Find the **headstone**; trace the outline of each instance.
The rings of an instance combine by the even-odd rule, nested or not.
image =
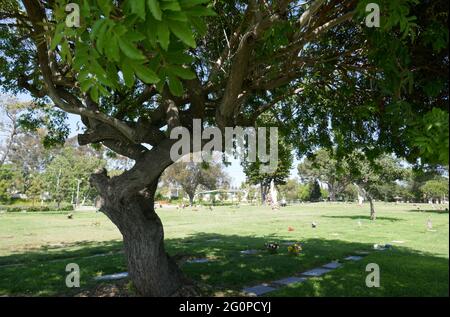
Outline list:
[[[242,254],[251,255],[256,254],[260,251],[257,250],[251,249],[249,250],[245,250],[239,252]]]
[[[282,279],[272,282],[275,284],[286,285],[290,285],[296,283],[300,283],[306,281],[307,279],[303,277],[289,277],[287,278]]]
[[[259,296],[273,291],[277,289],[276,288],[268,286],[268,284],[262,284],[260,285],[259,285],[243,289],[244,292],[251,296]]]
[[[358,195],[358,202],[359,206],[363,206],[362,205],[364,201],[364,197],[359,194]]]
[[[330,269],[322,268],[316,268],[311,270],[305,272],[301,274],[305,276],[317,277],[327,273],[331,271]]]
[[[360,256],[349,256],[345,258],[345,260],[354,261],[358,261],[362,259],[364,257]]]
[[[206,263],[210,262],[210,260],[206,258],[195,258],[197,259],[193,259],[187,260],[187,263]]]
[[[432,222],[431,219],[428,219],[427,222],[427,228],[428,230],[432,230],[433,228]]]
[[[325,268],[330,269],[336,269],[342,266],[342,264],[337,262],[331,262],[322,266]]]
[[[98,276],[94,278],[94,280],[101,281],[106,281],[123,279],[127,277],[128,277],[128,272],[124,272],[120,273],[117,273],[108,275]]]
[[[272,180],[270,184],[270,198],[271,206],[273,210],[275,209],[279,209],[279,207],[277,193],[274,182],[274,180]]]
[[[294,241],[285,241],[287,242],[283,242],[280,244],[285,245],[291,245],[297,243]]]

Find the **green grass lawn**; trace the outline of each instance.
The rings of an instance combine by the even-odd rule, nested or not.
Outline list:
[[[290,276],[361,251],[372,249],[373,244],[393,244],[393,250],[383,252],[375,251],[359,262],[346,263],[343,267],[321,277],[310,279],[304,283],[282,288],[267,295],[272,296],[448,296],[449,246],[449,213],[433,211],[420,211],[411,204],[377,204],[378,219],[372,223],[368,218],[368,206],[359,207],[355,204],[319,203],[290,206],[275,212],[266,207],[219,207],[211,211],[203,207],[197,211],[191,210],[161,209],[159,213],[165,226],[166,245],[169,253],[211,258],[211,263],[183,264],[183,270],[188,276],[204,285],[208,285],[206,295],[239,295],[241,288]],[[80,293],[80,289],[70,289],[65,287],[65,268],[68,263],[76,263],[80,266],[82,290],[90,289],[99,284],[92,279],[97,275],[126,271],[120,233],[102,213],[86,212],[74,213],[74,219],[68,219],[65,213],[0,213],[0,295],[50,296],[54,295],[69,296]],[[297,257],[289,255],[286,246],[281,245],[278,254],[270,254],[264,250],[264,242],[301,241],[304,247],[302,253]],[[368,263],[378,263],[381,271],[381,288],[366,288],[365,281],[367,274],[365,268]],[[257,255],[243,255],[239,251],[248,249],[262,249]],[[433,231],[427,231],[426,224],[428,217],[433,221]],[[319,224],[315,230],[311,226],[312,220]],[[428,205],[421,205],[421,210],[429,209]],[[287,231],[290,225],[295,231]]]

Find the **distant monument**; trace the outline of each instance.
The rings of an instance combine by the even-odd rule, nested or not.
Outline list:
[[[427,221],[427,228],[430,232],[433,228],[433,227],[431,219],[429,218]]]
[[[363,206],[362,205],[364,201],[364,197],[358,193],[358,202],[359,206]]]
[[[278,199],[277,197],[277,193],[273,179],[270,184],[270,200],[271,206],[273,210],[275,209],[279,209]]]

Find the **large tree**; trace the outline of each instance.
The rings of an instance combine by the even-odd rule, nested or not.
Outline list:
[[[229,180],[227,175],[223,169],[221,164],[213,163],[205,164],[207,163],[183,162],[182,161],[174,164],[167,169],[162,176],[162,180],[164,183],[182,187],[182,188],[189,198],[190,204],[193,205],[195,195],[199,186],[201,185],[210,190],[219,188],[224,186],[224,184],[229,184]]]
[[[287,144],[282,139],[278,143],[277,164],[275,170],[266,172],[261,169],[261,165],[265,165],[261,161],[257,159],[256,162],[242,161],[243,170],[247,178],[247,182],[253,185],[260,185],[260,193],[261,203],[265,205],[270,188],[272,180],[275,186],[284,185],[289,177],[293,161],[292,147]]]
[[[45,189],[49,192],[53,200],[57,202],[58,209],[62,201],[72,201],[77,205],[90,198],[94,198],[96,193],[91,187],[89,183],[89,178],[91,173],[106,165],[106,161],[98,157],[94,154],[84,151],[78,148],[65,147],[47,163],[43,176]]]
[[[448,199],[449,191],[449,184],[448,179],[444,178],[437,178],[439,179],[430,180],[426,182],[422,187],[421,185],[421,190],[424,195],[427,199],[435,199],[439,201],[440,202],[445,199]]]
[[[351,180],[345,160],[339,160],[333,157],[332,150],[323,149],[319,149],[310,156],[305,158],[298,166],[298,173],[302,180],[311,182],[317,179],[326,184],[328,188],[330,201],[335,201],[339,195],[343,193],[348,185],[351,184]]]
[[[9,98],[5,96],[0,96],[0,133],[1,131],[0,140],[0,167],[6,162],[12,146],[13,146],[15,138],[19,135],[20,130],[19,117],[20,110],[25,106],[17,100],[13,98]]]
[[[414,124],[435,106],[448,115],[448,85],[446,80],[424,90],[425,81],[414,81],[413,71],[425,66],[432,56],[433,78],[441,78],[447,62],[448,35],[436,31],[447,27],[448,1],[379,0],[382,13],[381,28],[368,28],[363,24],[367,0],[316,0],[306,3],[295,0],[240,1],[202,0],[134,0],[116,1],[80,0],[2,0],[0,11],[0,78],[2,89],[12,92],[30,92],[40,103],[54,106],[56,119],[63,112],[79,115],[86,129],[78,138],[80,144],[100,143],[117,153],[135,160],[134,167],[113,178],[104,171],[90,177],[103,199],[102,210],[121,231],[131,279],[140,295],[168,295],[192,294],[179,268],[165,252],[163,226],[152,205],[160,174],[173,163],[169,151],[176,140],[169,137],[174,128],[182,126],[192,131],[192,118],[202,119],[204,125],[215,125],[222,129],[238,125],[253,126],[258,117],[265,112],[284,123],[285,133],[300,151],[311,150],[317,144],[329,145],[335,139],[341,152],[357,147],[373,154],[388,150],[407,154],[411,160],[422,153],[415,144],[417,137],[409,136]],[[73,11],[66,23],[65,5],[69,2],[81,4],[80,22]],[[441,121],[425,139],[446,131]],[[444,153],[441,148],[425,147],[422,152],[430,157],[434,151]],[[53,128],[51,136],[57,141],[62,134]],[[413,13],[424,17],[415,23],[410,17]],[[409,116],[398,116],[398,109],[406,109]],[[415,60],[414,55],[427,56],[425,60]],[[404,88],[412,85],[414,94]]]
[[[376,220],[376,212],[374,204],[374,196],[379,192],[380,186],[393,183],[403,179],[405,175],[405,171],[402,167],[398,159],[388,155],[382,156],[374,160],[369,160],[362,152],[354,152],[348,159],[348,171],[354,184],[358,187],[360,194],[368,200],[370,205],[370,220]]]

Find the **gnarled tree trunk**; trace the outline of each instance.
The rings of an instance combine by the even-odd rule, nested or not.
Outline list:
[[[195,296],[197,292],[192,282],[185,278],[176,263],[166,252],[164,246],[164,233],[162,223],[154,209],[154,197],[159,176],[143,189],[133,194],[123,192],[123,179],[119,181],[115,178],[108,178],[105,170],[100,173],[92,175],[91,182],[99,191],[102,199],[101,209],[118,228],[123,236],[124,249],[129,271],[129,275],[138,294],[142,296]],[[133,183],[133,178],[128,180]]]

